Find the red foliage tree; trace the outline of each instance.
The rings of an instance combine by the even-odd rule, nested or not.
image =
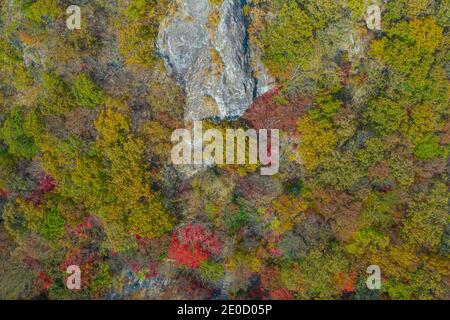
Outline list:
[[[130,270],[134,273],[139,273],[141,271],[141,267],[139,263],[135,261],[136,262],[132,262],[130,266]]]
[[[341,77],[341,81],[342,85],[346,86],[349,84],[349,80],[352,67],[352,63],[350,62],[346,62],[345,64],[344,62],[341,68],[342,72]]]
[[[337,282],[342,291],[342,293],[350,293],[355,291],[356,281],[356,274],[354,273],[347,274],[343,273],[338,273],[336,279],[337,277],[336,282]]]
[[[51,176],[44,174],[46,173],[42,173],[39,175],[38,186],[38,190],[33,191],[26,199],[26,201],[33,202],[34,206],[39,206],[42,202],[45,195],[47,193],[53,192],[56,187],[56,180]]]
[[[145,278],[148,279],[156,277],[158,274],[157,270],[158,268],[158,264],[154,262],[151,262],[148,267],[148,271],[145,274]]]
[[[0,190],[0,199],[5,199],[9,196],[9,192],[5,190],[1,189]]]
[[[255,129],[278,129],[286,131],[295,130],[297,121],[300,116],[304,114],[307,106],[311,104],[311,100],[307,97],[300,97],[291,101],[279,103],[275,97],[280,95],[280,88],[274,88],[256,99],[253,104],[245,114],[244,113],[243,119],[250,123],[251,126]]]
[[[177,230],[173,235],[172,242],[168,252],[169,258],[173,259],[180,265],[191,268],[198,268],[201,262],[213,255],[219,255],[223,246],[219,239],[208,230],[201,225],[188,224]]]
[[[362,211],[362,202],[353,198],[350,194],[330,188],[315,188],[312,192],[312,197],[310,207],[314,212],[322,216],[329,221],[334,234],[339,241],[345,241],[349,239],[358,228],[358,218]]]
[[[53,191],[56,187],[56,181],[52,176],[46,175],[42,175],[38,183],[39,185],[39,192],[44,193],[48,193]]]
[[[294,299],[290,291],[283,286],[281,279],[281,275],[279,270],[275,268],[271,267],[264,267],[260,273],[261,287],[267,291],[267,298],[274,300],[289,300]]]
[[[68,266],[75,265],[79,266],[82,271],[82,283],[87,284],[91,283],[95,275],[99,265],[106,259],[99,249],[101,241],[103,241],[105,236],[101,227],[100,222],[90,215],[83,220],[83,222],[74,227],[67,230],[67,234],[69,241],[67,244],[67,250],[64,258],[60,265],[60,271],[65,272]]]
[[[293,299],[293,295],[286,289],[277,289],[279,290],[274,290],[269,292],[269,296],[271,300],[291,300]]]
[[[35,286],[41,291],[47,291],[50,287],[52,283],[52,279],[47,275],[43,272],[39,272],[35,280]]]

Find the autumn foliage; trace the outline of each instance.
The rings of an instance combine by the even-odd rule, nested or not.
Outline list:
[[[216,256],[219,255],[222,249],[222,243],[213,233],[201,225],[187,224],[173,233],[172,243],[169,249],[169,258],[173,259],[180,265],[190,268],[196,268],[200,267],[201,262],[212,256]]]
[[[309,98],[305,97],[299,97],[290,102],[280,98],[282,88],[276,87],[256,99],[252,105],[243,116],[243,119],[249,122],[252,128],[257,129],[270,129],[291,130],[295,130],[297,119],[305,112],[306,108],[311,102]]]

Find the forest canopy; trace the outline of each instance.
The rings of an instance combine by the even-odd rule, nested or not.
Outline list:
[[[245,20],[245,49],[256,85],[266,85],[264,92],[255,92],[252,104],[241,118],[204,120],[204,129],[280,129],[280,171],[274,176],[261,176],[258,169],[260,165],[211,165],[187,175],[170,163],[171,135],[174,130],[186,126],[186,93],[158,49],[158,32],[183,1],[158,0],[72,1],[82,9],[81,30],[67,29],[67,1],[41,0],[13,0],[0,3],[0,298],[5,299],[212,299],[450,299],[450,232],[448,179],[450,142],[449,101],[449,0],[408,0],[374,1],[381,11],[381,30],[368,29],[366,1],[350,0],[238,0],[239,17]],[[67,267],[72,265],[80,266],[83,286],[78,290],[67,290]],[[371,291],[366,284],[368,267],[375,265],[381,269],[381,288]],[[207,1],[212,13],[206,19],[210,28],[221,26],[218,11],[227,1]],[[221,56],[214,50],[210,63],[220,65]]]

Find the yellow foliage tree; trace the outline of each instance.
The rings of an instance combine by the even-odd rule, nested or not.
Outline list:
[[[327,121],[315,121],[308,116],[308,115],[301,119],[300,119],[297,125],[297,129],[300,134],[300,138],[299,153],[303,163],[307,170],[310,171],[314,170],[333,150],[337,142],[337,138],[332,123]]]

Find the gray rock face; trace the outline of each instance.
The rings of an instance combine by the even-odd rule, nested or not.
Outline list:
[[[177,0],[177,9],[174,14],[166,18],[161,25],[158,37],[158,50],[163,57],[168,70],[186,90],[187,100],[186,120],[199,120],[216,117],[221,119],[228,118],[235,118],[241,116],[251,104],[255,95],[255,80],[252,76],[248,50],[246,42],[246,28],[240,0],[224,0],[222,4],[217,6],[212,6],[208,0]]]

